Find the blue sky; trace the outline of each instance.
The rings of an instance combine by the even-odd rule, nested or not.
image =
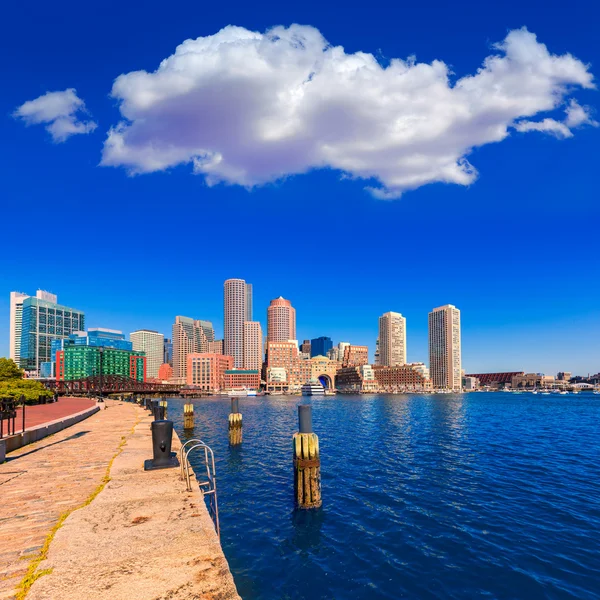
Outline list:
[[[587,65],[596,79],[600,74],[600,50],[595,29],[600,10],[591,2],[572,2],[567,12],[562,3],[506,2],[489,9],[480,3],[404,5],[374,2],[356,12],[345,3],[199,4],[103,3],[101,7],[64,2],[58,7],[40,3],[5,8],[0,30],[4,85],[0,100],[0,193],[3,219],[0,280],[0,356],[8,353],[8,302],[11,289],[34,293],[38,287],[58,293],[60,302],[85,310],[88,325],[131,330],[147,326],[168,334],[175,314],[212,320],[222,335],[222,282],[228,277],[242,277],[254,284],[255,317],[265,324],[268,301],[282,294],[296,306],[299,338],[323,336],[374,346],[378,315],[392,309],[407,317],[409,361],[427,360],[427,312],[449,302],[463,311],[463,367],[470,372],[504,370],[600,372],[600,280],[598,222],[600,127],[579,127],[566,139],[538,132],[521,133],[513,129],[505,140],[476,147],[467,157],[479,174],[472,184],[433,183],[403,192],[398,200],[380,200],[364,189],[368,184],[382,185],[385,174],[371,181],[341,175],[334,163],[249,189],[231,182],[209,186],[187,163],[131,177],[123,167],[99,166],[107,131],[122,119],[118,99],[109,97],[116,76],[138,70],[154,71],[184,40],[213,35],[230,23],[259,33],[277,25],[303,24],[317,28],[333,46],[343,46],[346,53],[372,52],[385,67],[391,59],[415,55],[418,62],[444,61],[453,72],[452,81],[474,73],[510,31],[525,26],[555,55],[569,53]],[[75,87],[97,129],[56,144],[42,125],[27,125],[11,116],[17,107],[44,94]],[[598,91],[573,85],[570,98],[591,109],[593,119],[600,120]],[[553,111],[540,111],[530,120],[563,119],[564,104]]]

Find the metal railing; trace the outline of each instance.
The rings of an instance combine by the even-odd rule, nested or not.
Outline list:
[[[204,454],[204,464],[206,471],[206,481],[201,481],[198,475],[197,477],[198,484],[205,498],[208,497],[208,509],[218,537],[220,537],[220,531],[218,507],[214,454],[211,448],[200,439],[190,439],[185,442],[178,451],[179,456],[181,479],[186,481],[186,487],[188,491],[192,491],[191,478],[192,469],[189,460],[190,453],[195,450],[203,450]]]

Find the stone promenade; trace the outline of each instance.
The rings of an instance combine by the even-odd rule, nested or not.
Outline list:
[[[225,558],[197,485],[188,493],[177,469],[143,472],[143,460],[151,457],[150,415],[137,405],[108,401],[108,407],[83,422],[60,433],[9,455],[10,461],[0,467],[0,566],[8,565],[1,577],[0,598],[12,598],[16,586],[26,573],[31,557],[35,560],[45,539],[64,512],[85,504],[81,509],[72,512],[56,530],[40,561],[35,562],[37,577],[29,578],[32,587],[25,586],[27,600],[144,600],[239,599]],[[110,467],[110,479],[98,494],[112,457],[117,454]],[[174,449],[180,444],[175,435]]]
[[[130,435],[134,425],[140,417],[142,409],[131,404],[107,401],[107,408],[76,425],[8,454],[6,462],[0,466],[0,599],[13,598],[17,586],[26,574],[30,563],[40,551],[46,538],[57,523],[62,514],[74,509],[86,501],[102,482],[109,463],[117,451],[123,436]]]

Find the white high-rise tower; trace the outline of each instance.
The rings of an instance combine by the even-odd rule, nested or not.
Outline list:
[[[434,388],[448,389],[460,392],[462,383],[461,364],[461,343],[460,310],[452,305],[446,305],[435,309],[429,313],[428,327],[429,331],[429,343],[430,375]]]
[[[384,366],[400,366],[406,364],[407,360],[406,341],[406,320],[400,313],[392,312],[386,312],[379,319],[379,359],[378,364]]]
[[[158,370],[164,359],[164,335],[152,330],[138,330],[130,334],[130,339],[134,351],[140,351],[145,352],[146,360],[146,370],[147,378],[158,378]]]
[[[248,321],[252,321],[252,286],[241,279],[227,279],[224,284],[224,354],[234,358],[234,367],[239,368],[244,368],[244,323]]]

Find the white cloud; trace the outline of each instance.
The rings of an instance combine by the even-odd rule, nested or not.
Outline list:
[[[103,150],[102,165],[124,166],[132,173],[148,173],[187,163],[211,185],[221,182],[251,187],[315,168],[333,168],[351,177],[368,180],[368,189],[379,198],[393,198],[427,183],[443,182],[469,185],[478,175],[466,158],[473,148],[505,139],[513,126],[521,131],[548,130],[567,138],[568,127],[550,118],[538,124],[523,119],[558,108],[575,87],[594,88],[593,79],[586,65],[570,55],[554,56],[527,29],[512,30],[476,73],[453,82],[447,65],[437,60],[429,64],[395,58],[385,68],[369,53],[346,54],[342,47],[332,47],[313,26],[275,27],[264,34],[230,26],[211,36],[186,41],[152,73],[137,71],[121,75],[115,80],[111,95],[118,100],[123,121],[110,130]]]
[[[548,118],[538,122],[536,122],[525,120],[518,122],[514,127],[520,132],[528,132],[535,131],[552,134],[559,138],[565,138],[572,137],[573,134],[567,125],[554,119]]]
[[[567,116],[565,122],[568,127],[578,127],[587,124],[594,126],[598,126],[598,123],[591,118],[589,107],[583,107],[577,103],[576,99],[571,99],[569,105],[565,111]]]
[[[98,127],[93,121],[81,121],[78,113],[87,113],[84,101],[77,96],[75,89],[70,88],[63,91],[49,92],[33,100],[26,102],[15,110],[14,116],[21,118],[28,124],[36,124],[47,123],[46,127],[55,142],[62,142],[72,135],[89,133]]]

